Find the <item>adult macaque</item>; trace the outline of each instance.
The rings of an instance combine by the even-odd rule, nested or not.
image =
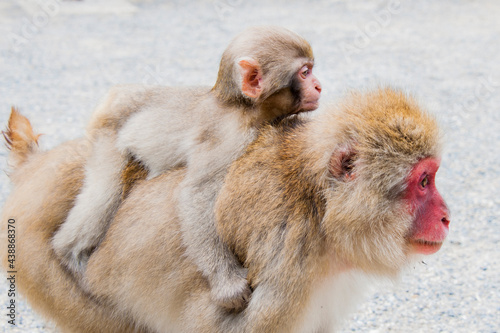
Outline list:
[[[438,129],[432,117],[421,111],[412,99],[393,89],[384,89],[365,94],[354,94],[340,107],[311,119],[298,116],[274,126],[266,126],[257,139],[231,167],[217,199],[216,211],[218,232],[248,270],[248,278],[253,290],[248,306],[239,313],[225,310],[212,301],[209,283],[186,252],[182,239],[179,212],[180,190],[187,168],[177,169],[150,180],[137,181],[117,212],[104,240],[90,258],[85,275],[88,293],[84,293],[62,268],[51,251],[50,236],[66,218],[66,214],[83,180],[84,150],[75,150],[82,142],[69,143],[47,153],[33,152],[35,134],[11,121],[7,135],[13,148],[10,156],[19,162],[11,176],[15,187],[5,206],[2,219],[14,218],[20,229],[17,269],[20,289],[35,307],[54,320],[63,329],[81,332],[90,331],[86,326],[101,327],[100,332],[125,332],[132,327],[141,332],[329,332],[337,326],[365,287],[360,283],[367,275],[366,284],[378,277],[393,277],[405,266],[420,255],[434,253],[439,249],[448,232],[448,209],[433,183],[440,159]],[[63,311],[58,305],[63,303],[67,310]]]
[[[129,160],[133,158],[145,166],[150,178],[176,167],[187,166],[187,172],[181,185],[179,207],[183,243],[186,247],[186,253],[197,265],[210,284],[215,302],[227,308],[241,309],[251,293],[246,278],[246,272],[216,233],[213,210],[216,198],[230,163],[243,153],[246,146],[254,140],[260,127],[280,117],[317,108],[321,90],[320,83],[312,73],[314,59],[311,47],[303,38],[286,29],[278,27],[257,27],[246,30],[232,41],[222,56],[218,77],[214,87],[184,88],[131,86],[114,88],[97,108],[87,131],[94,148],[86,164],[84,184],[67,219],[54,236],[53,246],[64,265],[78,277],[83,273],[89,256],[102,239],[123,195],[120,177]]]

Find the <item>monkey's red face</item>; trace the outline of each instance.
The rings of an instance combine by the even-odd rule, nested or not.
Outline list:
[[[426,158],[417,163],[413,168],[407,180],[407,192],[405,198],[409,203],[409,212],[415,217],[409,239],[412,248],[412,252],[426,255],[435,253],[439,250],[448,233],[449,227],[449,212],[445,203],[435,185],[435,176],[439,166],[439,160],[434,158]]]
[[[300,109],[303,111],[311,111],[317,109],[319,105],[319,100],[322,88],[320,83],[318,79],[313,75],[312,71],[313,67],[312,64],[306,64],[299,70],[298,75],[298,79],[300,83],[301,89],[301,105]]]

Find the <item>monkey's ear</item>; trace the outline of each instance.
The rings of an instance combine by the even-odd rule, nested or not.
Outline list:
[[[347,180],[355,178],[355,162],[357,155],[356,150],[350,146],[345,145],[337,148],[333,153],[330,159],[329,170],[332,176],[338,179],[344,178]]]
[[[257,99],[261,95],[262,91],[262,74],[261,69],[257,61],[251,58],[246,57],[239,60],[238,62],[242,79],[242,83],[241,87],[242,93],[249,97]]]

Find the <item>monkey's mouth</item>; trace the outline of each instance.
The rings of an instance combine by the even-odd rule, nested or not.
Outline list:
[[[428,255],[438,252],[441,247],[443,243],[441,242],[430,241],[418,239],[412,239],[410,241],[412,248],[413,252],[414,252],[421,254]]]

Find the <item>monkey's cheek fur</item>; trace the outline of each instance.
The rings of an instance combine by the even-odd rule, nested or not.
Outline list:
[[[411,240],[410,243],[412,252],[418,254],[428,255],[433,254],[440,250],[441,247],[443,243],[441,242],[433,242],[422,240]]]

